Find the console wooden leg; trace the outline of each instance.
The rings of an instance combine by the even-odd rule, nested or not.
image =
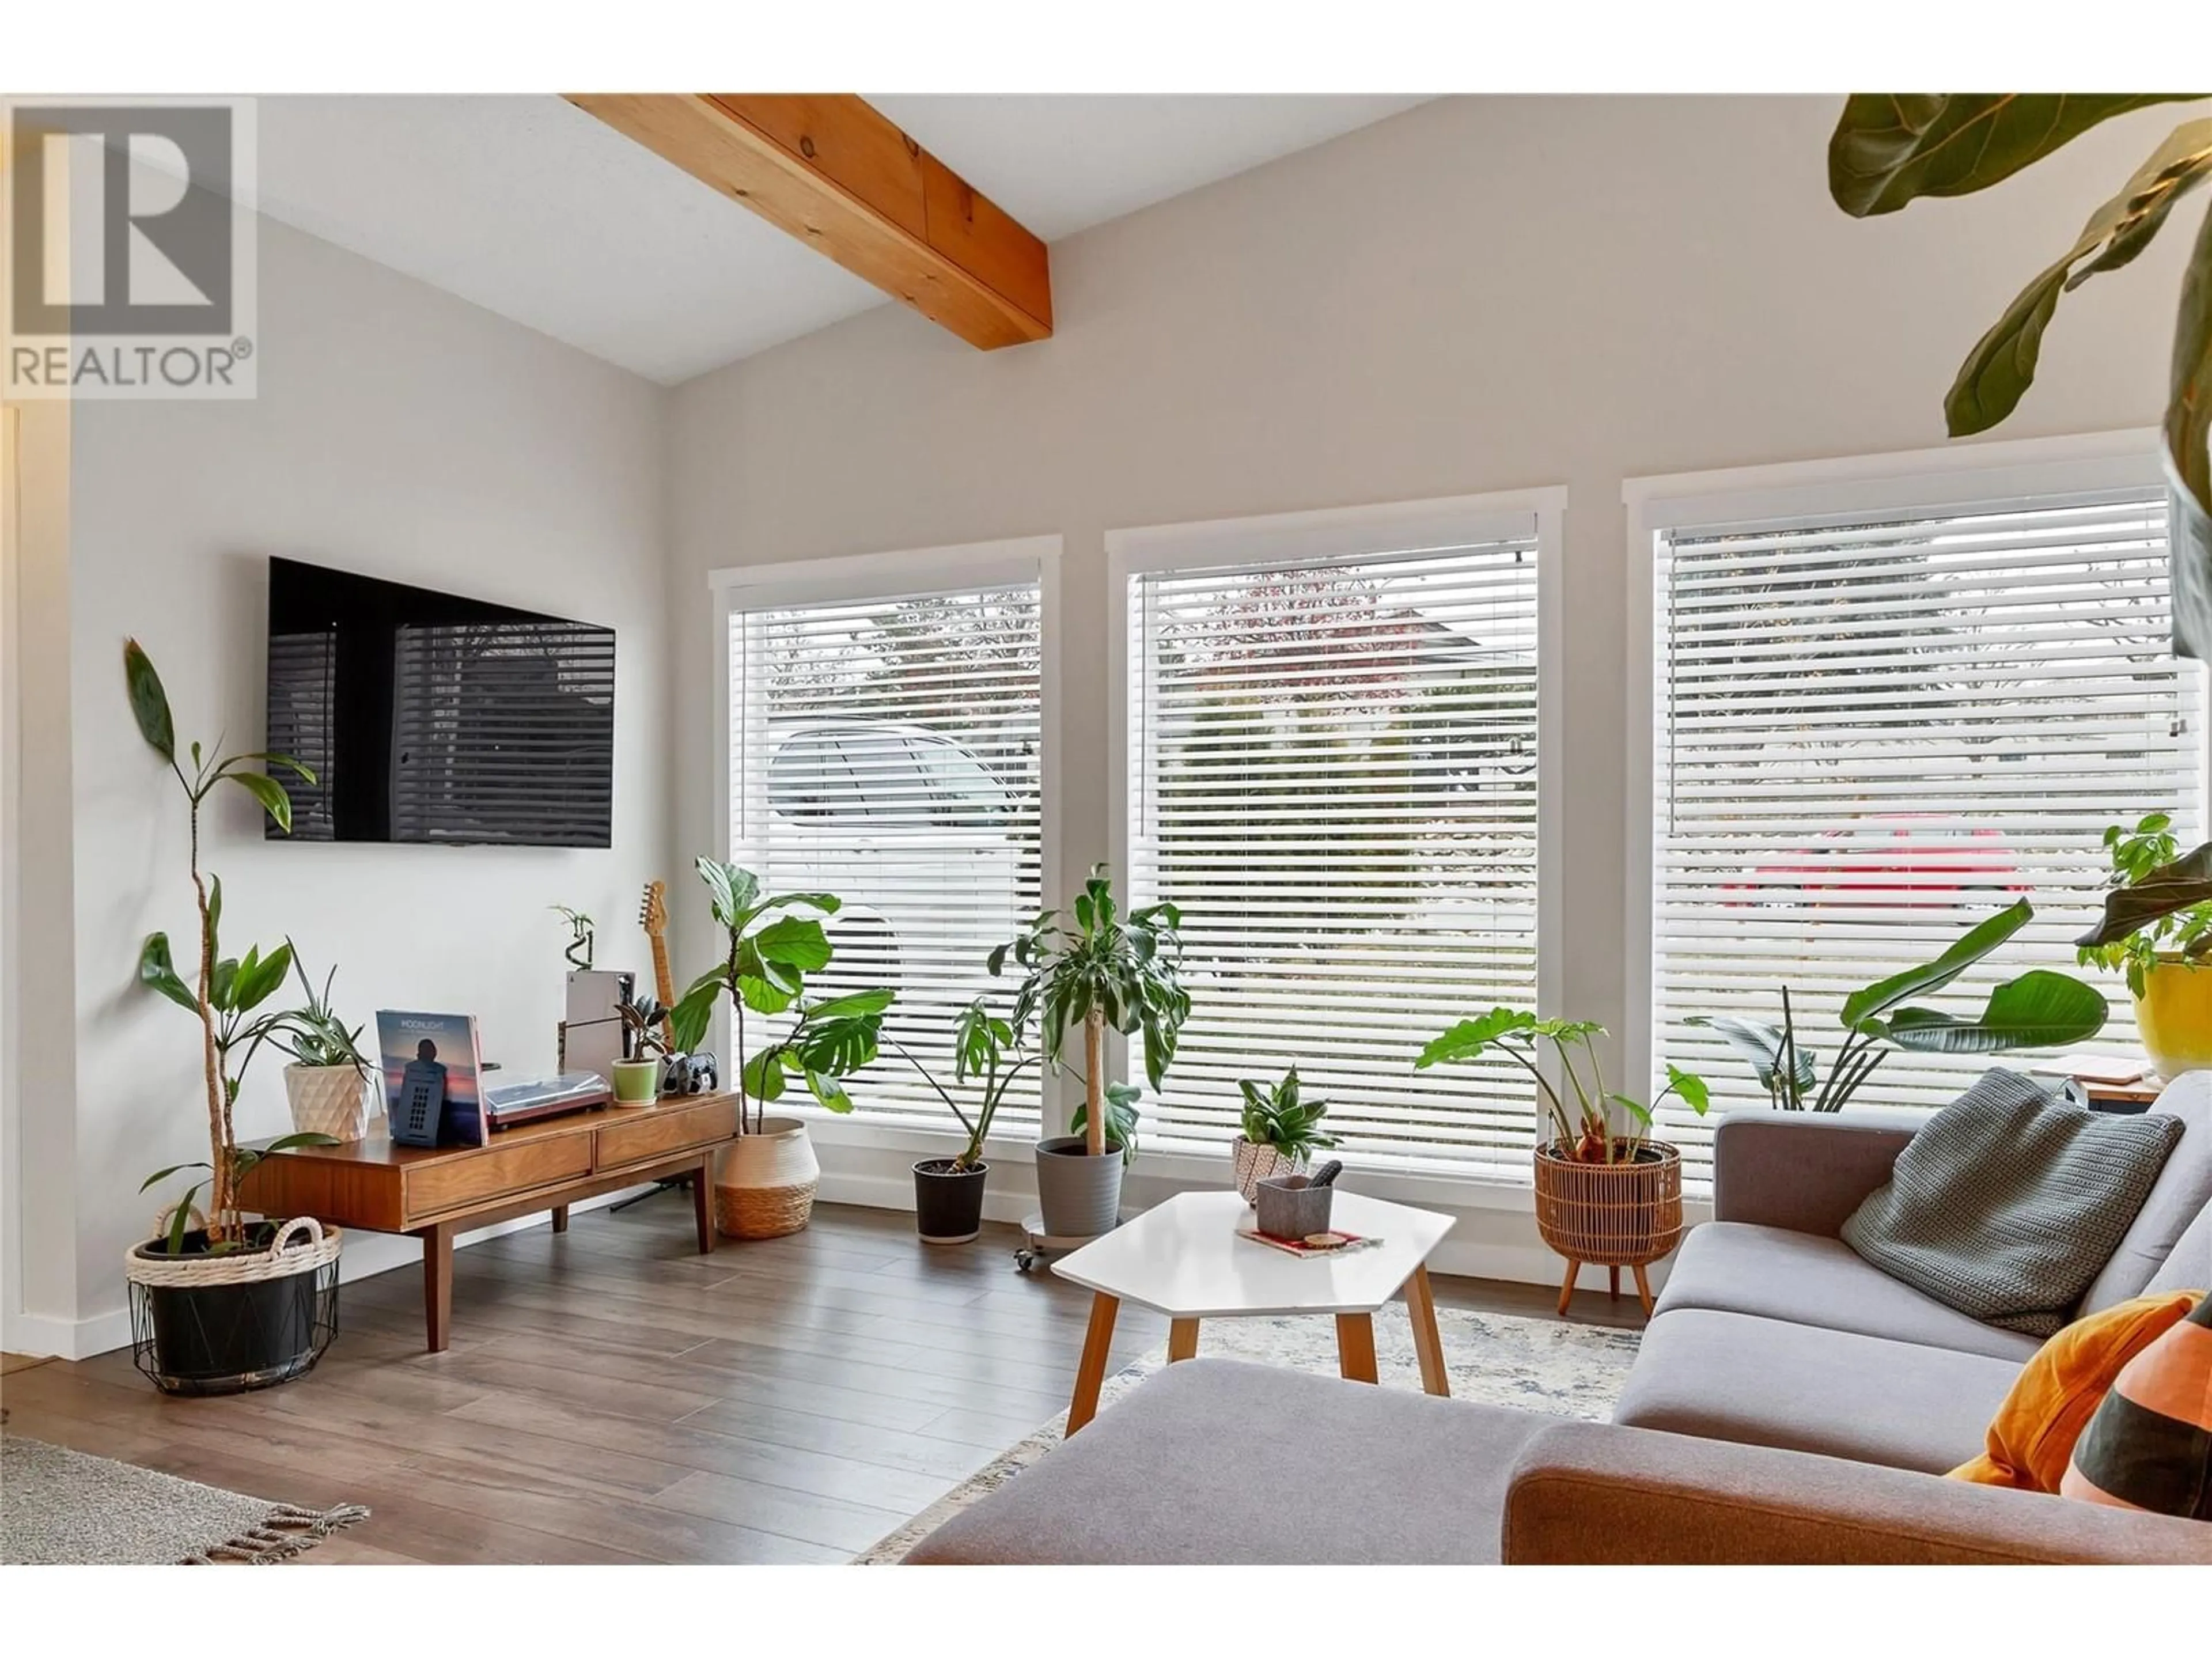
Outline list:
[[[1565,1316],[1568,1310],[1570,1300],[1574,1291],[1581,1262],[1570,1259],[1567,1262],[1557,1310],[1559,1316]]]
[[[1071,1437],[1094,1419],[1104,1376],[1119,1306],[1118,1298],[1096,1291],[1066,1424],[1066,1435]]]
[[[1367,1314],[1337,1315],[1336,1319],[1341,1376],[1349,1380],[1375,1384],[1379,1381],[1371,1316]]]
[[[703,1156],[699,1169],[691,1175],[698,1254],[712,1254],[717,1245],[713,1212],[713,1180],[714,1156],[711,1152]]]
[[[426,1328],[428,1352],[442,1352],[447,1349],[452,1304],[454,1226],[451,1224],[437,1224],[422,1231]]]
[[[1618,1301],[1620,1291],[1620,1268],[1617,1266],[1613,1266],[1608,1268],[1608,1291],[1609,1299]]]
[[[1172,1319],[1168,1349],[1168,1357],[1170,1363],[1194,1358],[1197,1352],[1200,1321],[1194,1319]]]
[[[1417,1267],[1405,1286],[1405,1297],[1424,1390],[1433,1396],[1449,1396],[1449,1391],[1430,1279],[1425,1266]]]
[[[1632,1269],[1638,1295],[1647,1320],[1652,1316],[1654,1310],[1654,1297],[1648,1282],[1645,1267],[1638,1263]]]
[[[551,1231],[556,1234],[564,1234],[568,1231],[569,1218],[569,1206],[564,1204],[553,1206],[551,1212]]]

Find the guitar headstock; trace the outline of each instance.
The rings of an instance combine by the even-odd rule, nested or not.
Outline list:
[[[641,906],[640,923],[649,936],[659,937],[665,933],[668,919],[665,901],[665,883],[655,878],[646,884]]]

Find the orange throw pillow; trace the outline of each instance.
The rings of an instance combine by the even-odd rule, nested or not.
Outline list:
[[[2050,1338],[2024,1367],[1988,1431],[1985,1453],[1948,1474],[1950,1479],[2051,1493],[2058,1492],[2076,1441],[2127,1362],[2191,1313],[2200,1293],[2183,1291],[2134,1298],[2075,1321]]]

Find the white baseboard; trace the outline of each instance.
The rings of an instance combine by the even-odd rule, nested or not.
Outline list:
[[[112,1309],[73,1321],[23,1313],[0,1313],[0,1347],[11,1353],[81,1360],[128,1346],[131,1340],[128,1309]],[[356,1231],[349,1235],[340,1259],[340,1285],[418,1264],[422,1256],[419,1242],[405,1237]],[[457,1237],[457,1249],[546,1223],[547,1212],[502,1222]],[[581,1200],[571,1207],[574,1215],[611,1206],[651,1188],[642,1186]]]

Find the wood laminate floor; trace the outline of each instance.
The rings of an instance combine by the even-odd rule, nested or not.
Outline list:
[[[161,1397],[133,1371],[127,1352],[7,1370],[0,1384],[10,1431],[301,1505],[366,1503],[374,1516],[301,1558],[307,1564],[396,1562],[838,1563],[874,1541],[1067,1405],[1090,1294],[1048,1273],[1013,1271],[1014,1229],[994,1225],[969,1247],[922,1247],[903,1213],[821,1205],[804,1233],[694,1255],[689,1200],[666,1194],[622,1212],[579,1214],[565,1236],[540,1226],[476,1245],[456,1255],[453,1346],[442,1355],[423,1353],[420,1271],[403,1269],[344,1286],[340,1334],[314,1373],[258,1394],[197,1401]],[[1549,1316],[1556,1291],[1532,1286],[1437,1277],[1440,1304]],[[1125,1305],[1114,1346],[1115,1367],[1165,1341],[1165,1319]],[[1636,1301],[1584,1292],[1575,1314],[1595,1323],[1640,1324]]]

